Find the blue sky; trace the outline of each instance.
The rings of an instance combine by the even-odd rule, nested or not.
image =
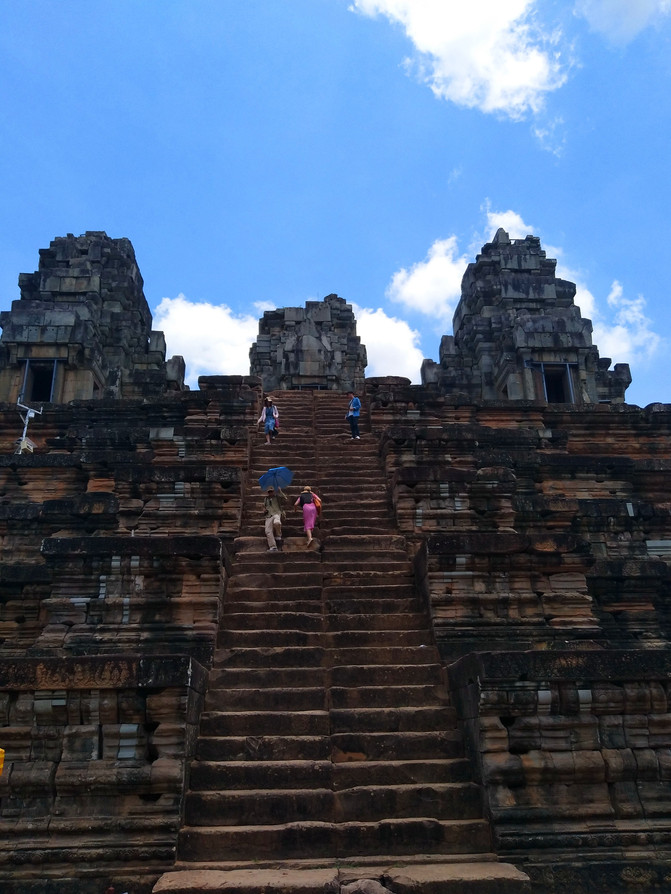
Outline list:
[[[264,308],[297,306],[335,292],[353,304],[370,360],[366,375],[403,374],[418,382],[422,356],[437,360],[441,334],[450,333],[463,269],[501,224],[515,237],[535,233],[563,276],[576,282],[582,314],[591,318],[600,355],[631,364],[634,381],[626,395],[631,403],[670,402],[669,332],[671,35],[671,0],[279,0],[0,0],[0,195],[0,310],[18,297],[17,274],[37,269],[39,251],[57,236],[97,229],[133,241],[155,325],[166,332],[168,355],[183,354],[192,388],[200,374],[249,372],[248,352]]]

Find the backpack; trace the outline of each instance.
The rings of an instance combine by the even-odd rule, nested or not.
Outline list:
[[[322,500],[318,495],[313,493],[312,495],[314,504],[316,508],[318,516],[321,514],[322,506]]]

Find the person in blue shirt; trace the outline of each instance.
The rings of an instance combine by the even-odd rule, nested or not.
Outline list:
[[[359,415],[360,415],[361,403],[360,399],[355,395],[353,391],[348,392],[348,394],[350,401],[346,417],[349,421],[350,425],[352,439],[360,439],[358,423]]]

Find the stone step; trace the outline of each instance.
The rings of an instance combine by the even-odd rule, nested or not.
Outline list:
[[[438,658],[437,650],[433,646],[422,645],[416,647],[410,646],[406,647],[400,646],[377,647],[373,646],[359,648],[353,647],[345,647],[330,649],[326,658],[328,666],[353,665],[364,665],[369,662],[373,664],[394,664],[400,666],[418,664],[435,663]]]
[[[323,894],[327,891],[339,891],[341,886],[360,879],[370,879],[398,894],[530,894],[531,886],[528,876],[510,864],[496,862],[495,858],[485,859],[488,855],[478,854],[463,860],[448,863],[417,859],[414,865],[382,856],[371,865],[369,860],[359,867],[340,860],[331,868],[307,866],[303,868],[294,863],[284,863],[265,869],[256,865],[249,869],[230,868],[223,864],[221,869],[212,868],[212,863],[202,864],[202,868],[176,869],[163,875],[153,889],[153,894],[209,894],[226,890],[234,891],[238,894],[257,894],[262,891],[266,894]]]
[[[355,818],[368,822],[392,817],[396,818],[429,817],[437,819],[476,819],[481,815],[482,799],[479,787],[471,783],[421,783],[375,786],[368,785],[335,791],[330,788],[298,788],[213,791],[209,790],[189,791],[185,799],[185,823],[191,826],[214,827],[298,822],[317,817],[323,822],[336,823]]]
[[[325,668],[303,667],[283,667],[265,666],[253,668],[245,667],[241,668],[219,667],[215,666],[210,673],[209,688],[213,691],[219,688],[230,689],[235,687],[242,688],[282,687],[287,688],[313,688],[318,685],[324,688],[327,684],[329,670]]]
[[[275,572],[284,568],[284,557],[267,554],[267,542],[264,536],[244,538],[248,541],[244,551],[237,551],[234,560],[234,571],[243,573],[251,571],[250,566],[255,569]],[[302,549],[296,551],[292,558],[292,566],[300,565],[301,569],[310,570],[312,565],[319,566],[321,559],[319,553]],[[288,547],[288,532],[283,529],[284,548]],[[300,536],[301,547],[305,544],[304,536]],[[298,540],[299,534],[294,534],[291,540]]]
[[[242,647],[218,649],[215,659],[215,667],[261,667],[265,666],[284,667],[331,667],[343,665],[365,666],[367,658],[372,664],[386,664],[402,666],[418,664],[434,664],[437,657],[437,650],[432,646],[348,647],[327,649],[317,646],[284,645],[286,646],[275,646]]]
[[[391,785],[365,785],[336,791],[334,801],[335,817],[339,822],[341,817],[345,820],[360,819],[367,821],[383,819],[387,817],[399,818],[424,817],[433,817],[437,819],[477,819],[482,817],[482,795],[480,787],[471,782],[450,782],[446,783],[389,784]]]
[[[186,825],[209,828],[227,826],[232,827],[295,823],[319,817],[325,822],[335,822],[335,795],[329,788],[296,788],[272,791],[262,790],[203,791],[186,793],[184,807],[184,821]]]
[[[343,459],[343,450],[353,464],[379,472],[379,442],[367,432],[363,432],[359,441],[353,443],[350,435],[333,426],[328,434],[316,443],[310,443],[310,433],[302,432],[298,429],[281,428],[278,437],[274,439],[269,450],[265,442],[254,442],[252,454],[255,469],[267,462],[266,469],[275,465],[286,465],[295,472],[294,482],[301,481],[312,483],[322,473],[338,469],[338,461]],[[311,477],[302,477],[303,470],[312,473]]]
[[[393,732],[346,731],[341,733],[334,732],[331,736],[332,758],[335,762],[438,759],[463,757],[463,740],[461,732],[453,727],[443,730],[432,730]]]
[[[308,760],[313,761],[330,760],[332,749],[330,737],[326,735],[306,736],[263,735],[257,736],[240,735],[224,737],[218,736],[204,737],[201,732],[197,744],[196,755],[199,760],[204,761],[254,760],[259,762],[271,760],[276,761],[285,761]]]
[[[442,730],[453,729],[456,725],[456,712],[454,708],[443,705],[439,706],[430,705],[417,707],[391,707],[333,708],[329,713],[332,734],[364,732],[396,732]]]
[[[334,513],[322,516],[315,530],[319,531],[324,538],[336,534],[347,534],[358,531],[364,531],[368,533],[386,534],[393,530],[393,525],[389,516],[389,512],[381,513],[379,520],[371,522],[362,517],[352,517],[351,511],[343,513],[340,518]]]
[[[312,858],[325,857],[384,854],[388,855],[419,854],[484,853],[490,851],[491,844],[488,824],[482,819],[446,820],[420,817],[382,820],[373,822],[357,822],[333,823],[309,821],[265,826],[259,825],[206,828],[183,826],[178,837],[178,858],[183,861],[208,861],[215,853],[220,859],[231,860],[251,859],[255,860],[303,858],[308,853]]]
[[[428,631],[421,629],[350,630],[333,632],[308,630],[299,628],[252,629],[229,629],[221,632],[218,639],[218,646],[224,648],[234,648],[300,646],[317,646],[328,649],[378,647],[376,648],[397,647],[427,646]]]
[[[446,688],[440,684],[418,685],[399,685],[338,687],[331,687],[329,691],[332,708],[384,707],[407,706],[415,706],[419,707],[438,704],[448,705],[449,699]],[[368,679],[363,672],[360,678]]]
[[[395,615],[420,614],[421,606],[419,598],[413,595],[411,587],[402,584],[396,587],[372,586],[359,590],[355,596],[350,589],[334,587],[328,590],[329,597],[322,605],[322,592],[311,587],[289,588],[274,587],[270,589],[238,589],[232,585],[227,590],[224,610],[234,612],[280,612],[286,610],[314,613],[322,610],[324,617],[335,619],[341,614],[345,617]]]
[[[358,504],[351,498],[342,497],[342,500],[333,500],[323,505],[322,513],[316,517],[316,525],[320,526],[327,521],[337,523],[337,527],[343,528],[342,534],[348,535],[355,531],[354,536],[363,536],[367,533],[383,535],[389,537],[394,534],[394,527],[389,508],[383,501],[378,501],[374,504]],[[266,515],[260,510],[247,512],[242,520],[241,535],[245,537],[250,536],[263,536]],[[300,513],[288,512],[281,524],[292,529],[303,529],[303,519]],[[388,522],[387,528],[377,533],[374,526],[380,527],[382,521]],[[347,526],[352,525],[352,530]],[[358,521],[358,526],[354,527]]]
[[[319,517],[314,529],[315,533],[325,541],[327,537],[343,534],[350,534],[358,532],[381,535],[388,535],[394,529],[388,512],[380,512],[377,519],[373,520],[362,517],[353,517],[350,509],[339,514],[333,512]],[[263,520],[260,518],[252,524],[243,521],[241,532],[246,537],[256,537],[265,543],[264,526]],[[293,521],[283,521],[282,526],[283,537],[292,538],[304,538],[304,528],[301,520],[297,519]]]
[[[317,516],[319,522],[331,517],[345,518],[349,515],[352,520],[356,517],[372,521],[389,515],[390,510],[388,500],[376,490],[375,495],[363,493],[359,487],[351,490],[339,493],[322,495],[322,512]],[[260,498],[258,504],[251,505],[246,508],[242,521],[243,526],[256,525],[262,525],[266,515]],[[303,516],[302,511],[292,506],[293,500],[285,506],[285,515],[284,522],[291,522],[302,523]],[[391,524],[389,531],[389,537],[398,532]]]
[[[329,537],[345,533],[350,534],[358,531],[383,535],[389,534],[392,529],[392,525],[387,513],[381,513],[378,521],[372,522],[352,517],[351,512],[343,514],[341,519],[326,516],[322,516],[317,522],[314,529],[314,534],[321,545],[324,545]],[[295,550],[301,550],[304,544],[305,534],[302,522],[294,524],[284,522],[282,526],[283,535],[288,542],[295,541]],[[263,524],[243,527],[244,535],[263,537]]]
[[[341,535],[329,537],[328,545],[330,550],[335,551],[352,551],[361,550],[367,548],[394,550],[405,553],[407,545],[407,540],[405,536],[394,534],[388,535]]]
[[[345,665],[330,667],[277,667],[265,665],[257,667],[234,667],[220,666],[217,661],[210,674],[209,691],[228,690],[235,688],[251,689],[274,688],[310,688],[322,687],[359,688],[366,685],[377,687],[393,687],[414,685],[443,686],[444,674],[441,665],[432,663],[397,666],[392,664],[374,665]]]
[[[405,550],[386,550],[381,548],[361,546],[361,548],[348,550],[334,549],[331,545],[332,535],[323,538],[323,544],[320,552],[322,566],[331,566],[323,571],[334,569],[359,570],[359,569],[382,570],[388,568],[392,571],[407,569],[411,573],[411,562]]]
[[[405,730],[396,732],[362,731],[346,730],[340,733],[334,731],[331,736],[332,758],[337,762],[353,760],[417,760],[424,758],[434,760],[464,756],[463,738],[460,730],[456,729],[454,724],[450,724],[446,729]]]
[[[385,686],[412,685],[443,685],[443,674],[442,665],[435,663],[398,666],[388,664],[374,665],[370,664],[356,665],[344,665],[333,667],[328,671],[330,684],[335,687],[359,687],[367,684],[374,687]]]
[[[372,552],[391,559],[409,560],[405,542],[392,541],[393,534],[385,533],[379,534],[333,534],[323,543],[323,551],[346,560],[350,558],[368,558]],[[239,538],[241,543],[236,545],[235,563],[247,560],[259,561],[259,553],[265,551],[266,541],[260,521],[254,534]],[[295,519],[296,524],[292,526],[284,522],[282,528],[285,535],[285,529],[293,528],[303,530],[303,519]],[[307,553],[302,560],[309,562],[314,554]]]
[[[337,535],[365,536],[370,534],[389,537],[394,533],[394,527],[388,508],[381,505],[375,509],[366,509],[360,512],[353,511],[351,502],[343,501],[341,505],[331,504],[317,516],[315,528],[320,530],[327,522],[332,529],[339,528]],[[265,515],[260,512],[247,515],[242,519],[240,534],[244,537],[264,538]],[[282,520],[282,529],[292,532],[300,532],[304,530],[303,516],[291,514]]]
[[[292,611],[281,609],[269,613],[267,604],[263,603],[264,611],[238,612],[233,605],[224,608],[224,623],[227,630],[233,633],[249,630],[297,630],[317,632],[324,629],[324,619],[321,612]]]
[[[386,708],[415,706],[419,707],[449,703],[446,689],[439,684],[413,685],[400,683],[396,685],[340,687],[332,687],[328,691],[323,687],[312,687],[304,686],[295,688],[279,687],[236,688],[221,687],[208,689],[204,706],[206,711],[248,711],[252,709],[260,711],[297,711],[328,710],[329,704],[334,708]],[[361,680],[368,680],[364,670],[361,674]]]
[[[366,613],[326,615],[325,621],[328,629],[333,631],[337,630],[342,631],[368,630],[373,631],[400,629],[416,630],[421,629],[427,632],[423,642],[429,642],[431,636],[426,613],[408,611],[395,613]]]
[[[197,761],[192,764],[190,776],[190,791],[228,791],[234,789],[250,790],[255,788],[264,789],[292,789],[300,786],[306,788],[331,788],[333,784],[333,763],[329,760],[316,761],[312,760],[264,761],[247,760],[223,762]]]
[[[310,647],[289,646],[274,648],[270,647],[225,649],[218,649],[215,655],[215,667],[246,668],[271,666],[276,668],[291,667],[304,667],[319,668],[325,665],[325,649],[317,647]]]
[[[372,482],[385,489],[385,474],[379,470],[377,458],[367,456],[363,458],[347,457],[346,471],[342,472],[342,456],[338,456],[339,451],[334,451],[334,461],[332,466],[328,467],[324,464],[324,455],[317,456],[308,448],[302,449],[296,445],[291,458],[285,450],[284,460],[281,464],[270,462],[267,457],[255,457],[250,468],[247,480],[251,486],[250,490],[252,498],[264,494],[259,480],[269,469],[276,465],[286,465],[295,473],[292,483],[282,488],[283,493],[296,499],[303,487],[307,485],[321,496],[321,489],[325,487],[339,489],[353,488],[354,483]]]
[[[361,550],[349,556],[344,553],[329,551],[327,539],[322,550],[308,549],[303,535],[297,543],[289,539],[287,531],[283,531],[284,539],[283,552],[278,551],[268,555],[268,545],[259,543],[257,551],[248,551],[237,556],[235,560],[236,568],[242,575],[252,568],[259,573],[278,575],[289,564],[292,570],[299,566],[305,569],[304,573],[338,573],[341,569],[351,571],[383,571],[387,568],[390,575],[396,571],[410,573],[410,561],[405,553],[380,550],[369,551]]]
[[[301,787],[344,789],[359,787],[365,784],[374,786],[436,782],[466,782],[471,780],[470,762],[463,759],[410,761],[368,761],[333,763],[329,760],[294,760],[276,761],[272,760],[216,761],[194,761],[190,775],[190,790],[227,791],[233,789],[276,789]]]
[[[274,735],[287,736],[326,736],[330,733],[329,712],[325,710],[285,711],[262,711],[208,711],[201,714],[200,735],[207,737],[248,736],[263,736],[268,730],[272,730]]]
[[[333,764],[333,787],[337,790],[358,787],[365,785],[390,785],[429,782],[467,782],[472,780],[472,769],[469,761],[464,758],[442,759],[370,761],[353,761]]]
[[[394,585],[386,585],[377,583],[363,587],[354,592],[352,588],[333,585],[324,588],[324,610],[326,614],[331,615],[343,614],[347,615],[364,614],[381,614],[387,611],[396,613],[412,606],[418,607],[420,603],[418,597],[414,595],[412,586],[404,582]]]
[[[315,533],[320,537],[324,547],[329,538],[346,534],[363,536],[373,534],[380,536],[389,536],[393,528],[388,512],[380,512],[376,518],[361,516],[353,516],[351,509],[340,512],[333,510],[318,517],[314,529]],[[245,536],[256,537],[259,542],[253,552],[262,551],[265,542],[264,523],[261,518],[257,521],[250,525],[244,522],[242,530]],[[282,534],[287,538],[305,538],[305,531],[302,519],[297,518],[283,521],[282,526]],[[371,547],[369,554],[375,551],[375,547]]]
[[[197,745],[197,759],[209,761],[247,760],[265,761],[270,760],[332,760],[336,763],[365,763],[372,761],[438,760],[463,758],[463,739],[459,730],[453,729],[438,731],[434,730],[417,732],[345,732],[332,735],[251,735],[241,734],[226,736],[217,735],[207,736],[201,732]]]
[[[291,570],[285,571],[266,571],[262,570],[252,571],[236,571],[230,583],[229,588],[235,586],[236,590],[240,588],[260,590],[275,587],[283,589],[292,589],[310,587],[320,587],[320,593],[323,582],[323,575],[319,565],[304,569],[306,570],[300,572]],[[275,562],[276,558],[274,554],[271,561]],[[280,560],[285,559],[281,555]],[[281,567],[278,562],[277,567]]]
[[[205,711],[211,712],[230,711],[248,711],[252,709],[265,712],[274,711],[323,711],[328,709],[326,689],[322,687],[276,688],[264,688],[247,689],[241,687],[231,689],[221,688],[208,690],[205,701]]]
[[[239,605],[228,605],[224,611],[225,627],[230,631],[253,630],[283,630],[293,629],[309,631],[325,630],[331,632],[365,630],[406,630],[428,629],[427,616],[423,613],[350,614],[324,615],[320,612],[303,610],[291,611],[279,606],[277,611],[268,611],[268,603],[261,603],[259,610],[238,611]],[[313,604],[312,609],[320,607]]]
[[[354,476],[347,484],[326,483],[318,484],[313,481],[312,487],[322,500],[322,511],[337,504],[342,510],[346,505],[359,507],[365,511],[379,511],[381,507],[389,506],[389,498],[385,489],[384,479],[377,480],[369,476],[359,477]],[[244,509],[244,519],[258,518],[264,514],[264,504],[265,492],[259,488],[256,492],[252,492]],[[288,517],[302,516],[302,509],[294,505],[302,490],[298,487],[284,492],[286,499],[283,509]]]
[[[225,607],[231,605],[258,606],[260,610],[267,611],[270,607],[286,605],[287,607],[296,608],[302,607],[306,609],[310,606],[320,606],[322,598],[322,587],[318,585],[303,587],[294,586],[288,587],[259,588],[258,586],[249,586],[240,584],[238,578],[234,576],[227,585],[225,601]]]
[[[315,760],[332,760],[336,763],[367,763],[371,761],[439,760],[463,758],[464,752],[462,734],[457,730],[393,733],[337,733],[331,737],[324,735],[307,736],[275,735],[263,735],[203,736],[202,731],[198,741],[197,756],[199,760],[216,761],[239,760]]]
[[[414,588],[414,577],[411,571],[393,569],[388,572],[380,571],[349,570],[335,571],[324,571],[323,578],[323,586],[325,590],[325,595],[333,595],[327,591],[334,587],[353,589],[365,587],[367,588],[375,586],[387,587],[391,585],[395,586],[404,583]]]
[[[312,490],[320,496],[324,507],[337,499],[341,501],[345,499],[358,500],[364,506],[370,503],[372,507],[379,503],[389,503],[389,498],[385,478],[380,474],[371,474],[367,469],[359,470],[348,468],[347,479],[337,474],[331,477],[313,475],[308,472],[302,472],[300,476],[303,480],[296,484],[281,490],[286,499],[283,507],[287,513],[300,512],[299,508],[294,507],[294,503],[301,493],[304,481],[308,482]],[[266,492],[257,484],[252,481],[248,500],[244,509],[245,513],[255,513],[263,511]]]
[[[318,422],[318,430],[313,426],[305,428],[305,418],[288,419],[285,413],[280,412],[280,434],[272,443],[273,447],[279,444],[282,438],[286,440],[295,439],[297,435],[310,442],[317,443],[319,450],[326,444],[352,440],[349,424],[343,417],[339,421],[336,416],[329,418],[328,414],[324,414],[324,419],[320,411]],[[370,433],[370,425],[366,417],[360,417],[361,443],[352,445],[356,447],[366,444],[377,444],[377,439]],[[256,430],[261,438],[263,433],[260,425]]]

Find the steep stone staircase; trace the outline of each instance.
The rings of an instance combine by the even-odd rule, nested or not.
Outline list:
[[[527,876],[492,855],[489,827],[483,816],[480,790],[472,781],[427,615],[414,593],[411,565],[403,538],[396,532],[376,445],[362,414],[362,440],[350,440],[342,395],[324,392],[283,392],[278,396],[280,436],[268,448],[260,431],[254,438],[247,494],[233,572],[226,595],[225,610],[188,791],[175,868],[158,881],[153,891],[195,894],[213,890],[333,892],[352,880],[376,879],[393,891],[458,892],[516,894],[530,890]],[[275,465],[288,465],[296,475],[289,487],[283,552],[267,553],[258,476]],[[314,545],[308,549],[302,528],[302,514],[291,506],[304,484],[310,484],[325,502]]]

